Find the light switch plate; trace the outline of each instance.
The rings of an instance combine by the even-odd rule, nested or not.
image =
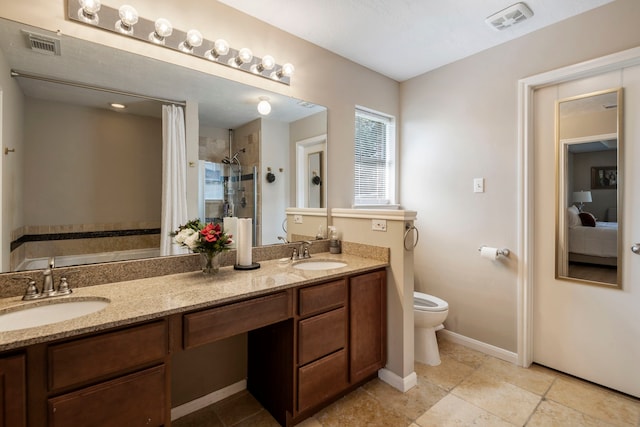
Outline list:
[[[483,193],[484,191],[484,178],[474,178],[473,185],[474,193]]]
[[[372,219],[372,231],[382,231],[386,232],[387,230],[387,222],[386,220],[378,219]]]
[[[294,223],[297,224],[301,224],[303,223],[303,219],[302,215],[294,215]]]

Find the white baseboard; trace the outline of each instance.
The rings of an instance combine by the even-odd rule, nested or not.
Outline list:
[[[403,378],[399,376],[391,371],[385,368],[378,370],[378,377],[384,382],[390,385],[403,393],[407,391],[417,385],[417,376],[415,372],[413,372],[406,377]]]
[[[462,335],[444,329],[437,332],[438,335],[444,339],[470,348],[505,361],[517,364],[518,360],[517,353],[512,352]]]
[[[246,380],[241,380],[222,389],[218,390],[196,399],[171,409],[171,419],[172,421],[197,411],[234,394],[246,389]]]

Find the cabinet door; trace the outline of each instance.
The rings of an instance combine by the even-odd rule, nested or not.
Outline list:
[[[366,378],[384,366],[386,362],[386,272],[382,270],[350,278],[350,291],[349,295],[350,309],[350,382],[354,383]]]
[[[151,427],[164,425],[165,406],[165,366],[159,366],[60,396],[49,399],[49,427],[68,427],[89,426],[112,427]]]
[[[25,359],[24,355],[0,358],[0,427],[22,427],[26,425],[26,414]]]

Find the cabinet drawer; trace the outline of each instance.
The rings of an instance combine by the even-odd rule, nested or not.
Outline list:
[[[345,347],[346,343],[346,310],[344,307],[329,312],[308,318],[299,322],[298,337],[298,364],[303,365]]]
[[[347,289],[346,282],[344,279],[319,285],[303,288],[299,290],[299,316],[305,316],[310,315],[324,311],[344,305],[347,298]]]
[[[342,350],[299,369],[298,386],[298,411],[303,411],[323,402],[323,401],[336,395],[348,387],[347,374],[347,355],[346,350]]]
[[[159,426],[164,425],[165,405],[165,370],[163,365],[153,368],[57,397],[48,400],[49,427],[99,426],[104,427],[112,426],[116,427],[129,426]]]
[[[187,349],[242,333],[284,320],[291,317],[291,301],[288,292],[282,292],[272,295],[266,296],[186,315],[184,317],[184,347]]]
[[[154,363],[163,361],[168,351],[166,322],[162,321],[63,343],[50,346],[48,350],[49,366],[49,389],[53,391],[70,386],[83,384],[93,380],[103,379]]]

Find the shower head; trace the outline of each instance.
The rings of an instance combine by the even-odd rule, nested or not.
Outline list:
[[[238,159],[238,155],[241,153],[245,153],[246,149],[242,148],[231,156],[232,157],[227,156],[222,159],[222,163],[227,164],[234,164],[240,165],[240,163]]]

